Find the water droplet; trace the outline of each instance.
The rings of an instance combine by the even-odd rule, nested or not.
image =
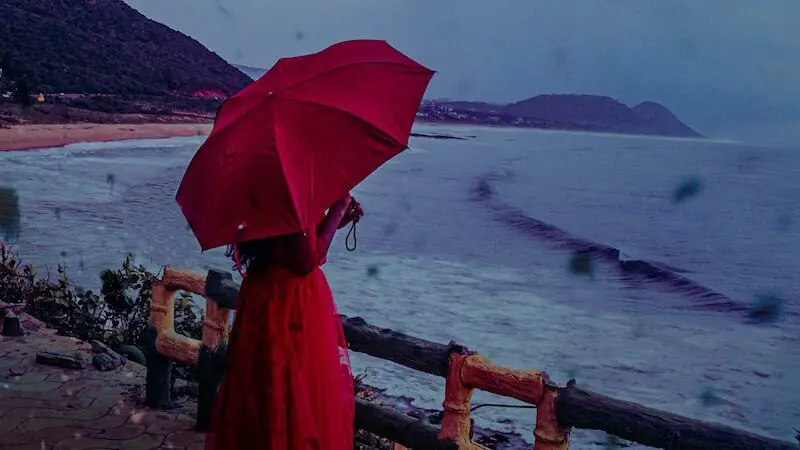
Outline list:
[[[716,394],[712,387],[708,387],[702,391],[699,398],[701,405],[705,407],[711,407],[717,405],[721,403],[721,400]]]
[[[780,216],[777,222],[777,226],[779,231],[784,232],[789,232],[793,224],[793,219],[791,215],[786,214],[781,216]]]
[[[233,12],[229,9],[221,2],[217,2],[216,5],[218,11],[222,14],[230,18],[234,16]]]
[[[633,336],[637,338],[643,338],[646,332],[645,326],[643,321],[636,321],[633,326],[632,331]]]
[[[366,272],[367,276],[372,277],[377,277],[379,274],[379,267],[376,265],[369,265],[367,268]]]
[[[115,175],[113,174],[108,174],[106,180],[106,181],[109,186],[109,194],[112,194],[114,190],[115,182]]]
[[[395,234],[398,228],[397,224],[395,222],[391,222],[384,227],[384,235],[385,237],[389,237]]]
[[[772,294],[760,294],[757,295],[748,312],[748,317],[751,321],[758,322],[770,322],[776,320],[780,315],[784,302],[780,297]]]
[[[574,252],[571,256],[568,267],[568,270],[573,274],[581,276],[587,276],[594,277],[594,261],[593,263],[591,252],[584,250]]]
[[[7,241],[14,241],[19,237],[20,229],[20,210],[19,197],[16,189],[4,186],[0,186],[0,237],[2,237]]]
[[[673,192],[673,203],[681,203],[690,199],[698,195],[702,191],[703,185],[702,180],[696,177],[691,177],[684,180]]]

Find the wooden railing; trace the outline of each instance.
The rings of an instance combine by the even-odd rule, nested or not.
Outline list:
[[[439,449],[477,450],[487,448],[471,441],[470,400],[476,388],[537,406],[534,450],[568,449],[568,439],[571,428],[601,430],[620,438],[663,449],[699,450],[721,449],[742,450],[798,450],[797,444],[764,437],[718,424],[700,421],[622,401],[580,389],[571,381],[565,386],[556,386],[543,371],[514,370],[496,366],[484,357],[454,343],[443,345],[373,326],[361,319],[341,316],[349,350],[397,363],[415,370],[446,378],[441,428],[356,398],[356,426],[414,450]],[[224,372],[229,312],[234,309],[238,288],[229,273],[212,270],[205,276],[167,268],[162,279],[153,286],[148,346],[146,402],[149,407],[160,408],[170,405],[171,367],[173,360],[198,367],[199,389],[197,428],[202,431],[207,428],[216,390]],[[206,297],[206,317],[200,342],[174,332],[174,296],[180,289]]]

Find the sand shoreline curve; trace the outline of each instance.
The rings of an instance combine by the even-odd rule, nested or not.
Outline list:
[[[44,124],[14,125],[7,128],[0,128],[0,152],[30,150],[46,148],[61,147],[71,144],[86,142],[105,142],[135,139],[155,139],[206,135],[211,131],[212,123],[181,123],[99,124]]]

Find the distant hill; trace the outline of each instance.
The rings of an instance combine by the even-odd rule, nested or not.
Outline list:
[[[231,95],[251,82],[249,77],[191,38],[147,18],[121,0],[0,0],[0,67],[4,77],[27,85],[31,92],[125,94],[155,95],[170,94],[204,96]]]
[[[265,69],[247,66],[234,64],[234,68],[235,67],[247,75],[254,80],[258,79],[265,74],[267,70]]]
[[[429,101],[426,107],[430,109],[430,104],[436,104],[434,112],[440,115],[439,111],[450,110],[446,115],[466,121],[495,123],[555,129],[580,130],[682,137],[702,137],[699,133],[681,121],[666,107],[654,102],[644,102],[632,108],[610,97],[593,95],[558,94],[560,95],[541,95],[507,105],[502,105],[479,102],[453,101]]]

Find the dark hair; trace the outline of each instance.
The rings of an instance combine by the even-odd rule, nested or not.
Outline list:
[[[234,270],[238,264],[244,272],[248,272],[262,270],[269,266],[272,261],[275,249],[276,238],[268,238],[242,242],[229,247],[225,255],[231,258],[234,263]]]

